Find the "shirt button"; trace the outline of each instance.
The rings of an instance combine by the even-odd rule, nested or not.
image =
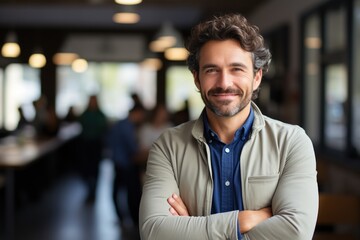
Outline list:
[[[230,184],[229,180],[228,182],[227,180],[225,183],[225,186],[229,186]]]
[[[210,138],[209,143],[212,143],[212,140]]]
[[[212,132],[210,133],[213,138],[215,134]]]
[[[230,152],[230,149],[229,148],[225,148],[225,152],[228,153]]]

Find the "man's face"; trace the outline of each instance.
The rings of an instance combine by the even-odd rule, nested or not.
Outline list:
[[[207,108],[208,108],[217,115],[226,117],[233,116],[249,105],[252,96],[252,92],[259,87],[261,80],[262,74],[261,70],[254,74],[252,58],[251,54],[241,48],[239,43],[234,40],[224,40],[222,41],[209,41],[201,49],[199,57],[199,72],[194,73],[195,83],[201,94],[203,100]]]

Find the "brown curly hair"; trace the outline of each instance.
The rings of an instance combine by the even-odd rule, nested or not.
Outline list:
[[[254,71],[255,73],[261,68],[265,74],[268,70],[271,59],[271,53],[264,45],[264,38],[260,35],[258,27],[249,23],[245,17],[239,14],[228,14],[220,16],[215,16],[211,19],[197,25],[192,29],[191,34],[186,45],[189,55],[187,61],[188,68],[192,72],[199,72],[199,54],[202,47],[205,43],[211,40],[222,40],[233,39],[239,42],[241,47],[252,54]],[[258,90],[253,92],[253,99],[257,98]]]

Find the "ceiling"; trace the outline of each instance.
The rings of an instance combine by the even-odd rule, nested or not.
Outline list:
[[[123,54],[125,59],[113,59],[115,54],[126,51],[130,53],[136,48],[147,43],[164,22],[169,22],[185,36],[191,27],[200,21],[214,14],[230,12],[239,12],[246,15],[268,0],[149,0],[145,0],[140,4],[133,7],[139,13],[141,18],[137,24],[117,24],[112,21],[112,17],[115,12],[122,10],[123,6],[118,5],[112,0],[0,0],[0,43],[4,41],[6,33],[10,30],[15,30],[23,46],[25,59],[31,50],[38,44],[47,49],[60,49],[70,41],[79,43],[85,52],[89,51],[95,46],[85,42],[91,41],[96,45],[104,45],[104,37],[113,39],[109,42],[116,42],[116,37],[126,36],[128,45],[133,47],[119,49],[113,52],[113,56],[99,56],[100,60],[129,60],[130,54]],[[95,43],[97,39],[101,39],[102,43]],[[98,60],[96,56],[92,54],[93,60]],[[133,60],[141,57],[139,53]],[[122,46],[127,46],[123,39]],[[73,39],[78,35],[81,39]]]

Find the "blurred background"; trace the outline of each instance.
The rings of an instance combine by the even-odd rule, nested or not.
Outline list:
[[[138,239],[137,227],[125,202],[129,194],[124,187],[114,201],[113,182],[115,176],[113,156],[108,133],[117,122],[129,118],[129,110],[139,107],[145,112],[141,123],[134,123],[139,141],[139,150],[145,150],[164,128],[197,118],[204,107],[185,62],[187,54],[183,47],[193,25],[216,14],[235,12],[245,15],[250,22],[258,26],[273,56],[270,69],[263,79],[258,104],[264,114],[283,121],[302,126],[313,141],[317,157],[319,190],[321,194],[352,197],[353,216],[345,215],[346,224],[354,224],[355,228],[338,227],[328,221],[323,227],[319,222],[317,229],[333,236],[350,229],[353,236],[339,239],[359,239],[360,219],[359,195],[360,186],[360,0],[223,0],[141,0],[133,2],[126,0],[2,0],[0,4],[0,161],[0,239],[107,239]],[[98,156],[94,169],[89,170],[84,158]],[[113,202],[118,201],[125,219],[119,220]],[[139,170],[140,186],[146,160],[141,160]],[[91,122],[86,116],[88,111],[96,115],[97,122]],[[96,191],[94,199],[88,199],[90,190]],[[92,179],[92,188],[88,188],[89,171]],[[159,106],[164,106],[165,112],[157,112]],[[340,203],[331,208],[350,206]],[[164,116],[157,121],[154,116]]]

